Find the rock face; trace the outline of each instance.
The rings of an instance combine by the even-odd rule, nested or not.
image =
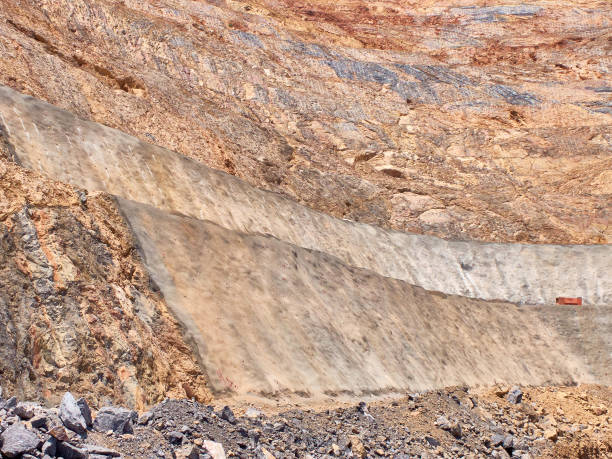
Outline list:
[[[96,405],[103,399],[110,398],[135,407],[142,407],[173,393],[185,397],[184,387],[190,387],[195,398],[208,399],[204,376],[188,346],[183,341],[176,321],[168,312],[163,300],[148,276],[137,255],[131,234],[115,207],[112,199],[104,195],[89,195],[83,204],[81,191],[43,178],[12,163],[0,160],[0,311],[0,377],[6,389],[32,399],[41,397],[55,403],[66,389],[89,394]]]
[[[244,179],[257,186],[287,194],[302,203],[335,216],[450,238],[546,243],[603,243],[611,240],[610,209],[611,158],[609,61],[609,3],[599,0],[515,3],[503,0],[462,2],[398,2],[265,0],[198,2],[163,0],[155,2],[91,0],[8,2],[0,12],[0,82],[89,118],[169,148]]]

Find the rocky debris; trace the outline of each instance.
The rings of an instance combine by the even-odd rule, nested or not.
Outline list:
[[[0,409],[1,450],[4,457],[82,459],[108,459],[114,457],[160,457],[178,459],[199,459],[304,457],[308,458],[337,457],[373,458],[378,457],[418,457],[532,459],[537,456],[548,459],[580,457],[580,451],[589,451],[588,458],[607,458],[612,454],[612,421],[603,410],[592,408],[606,405],[612,397],[612,389],[600,386],[550,388],[522,388],[523,400],[518,405],[507,400],[508,390],[496,388],[485,391],[458,387],[408,395],[404,398],[351,405],[337,403],[329,408],[292,407],[267,413],[252,407],[215,407],[190,400],[166,400],[141,415],[139,424],[135,412],[115,406],[101,408],[93,418],[94,431],[86,430],[87,438],[65,427],[55,413],[61,410],[36,406],[36,415],[28,421],[16,415],[17,406],[30,406],[18,401],[9,409]],[[28,427],[35,418],[46,418],[46,422]],[[65,395],[63,403],[67,406],[75,399]]]
[[[32,431],[28,429],[21,423],[17,423],[10,426],[4,430],[0,436],[2,442],[2,446],[0,449],[3,455],[9,458],[15,458],[25,453],[33,453],[41,442],[37,435]]]
[[[111,406],[107,406],[100,409],[98,412],[93,424],[93,429],[102,432],[106,432],[111,431],[118,434],[129,434],[133,433],[133,424],[137,419],[137,412],[123,408]]]
[[[65,426],[81,435],[85,434],[88,427],[88,423],[83,415],[81,405],[78,404],[77,401],[71,393],[67,392],[62,399],[59,410],[59,416]],[[86,403],[83,404],[86,408],[85,412],[89,414],[89,423],[91,426],[91,413],[90,413]]]

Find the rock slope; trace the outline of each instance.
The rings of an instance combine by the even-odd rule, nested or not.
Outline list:
[[[557,296],[582,296],[585,303],[606,305],[612,303],[612,277],[607,275],[612,269],[612,245],[559,246],[551,245],[481,243],[471,241],[448,241],[433,237],[390,231],[370,225],[342,220],[311,210],[275,193],[265,192],[229,175],[209,168],[181,155],[139,140],[114,129],[80,119],[63,110],[0,86],[0,111],[5,123],[7,144],[13,155],[23,166],[91,191],[102,190],[130,200],[151,205],[163,211],[176,212],[201,220],[210,220],[228,229],[253,234],[268,234],[290,244],[326,253],[338,258],[348,265],[371,270],[383,276],[397,278],[427,289],[452,294],[492,300],[501,299],[514,302],[551,304]]]
[[[0,12],[0,83],[45,100],[86,118],[114,127],[226,171],[257,186],[284,193],[301,203],[333,215],[401,230],[432,234],[442,237],[505,242],[566,243],[605,243],[610,241],[611,147],[610,4],[602,0],[533,1],[526,4],[513,0],[435,1],[358,1],[216,0],[212,2],[115,0],[5,1]]]

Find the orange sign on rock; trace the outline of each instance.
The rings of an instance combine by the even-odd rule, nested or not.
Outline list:
[[[571,298],[567,297],[557,297],[556,299],[556,303],[560,305],[582,305],[582,297]]]

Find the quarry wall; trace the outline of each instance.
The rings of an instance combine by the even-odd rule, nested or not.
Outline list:
[[[314,396],[347,394],[356,396],[431,389],[449,385],[493,384],[501,381],[535,385],[573,381],[611,383],[612,327],[610,306],[574,308],[520,306],[505,302],[480,300],[432,292],[364,269],[349,266],[334,256],[292,245],[270,236],[246,234],[183,215],[174,215],[146,205],[118,198],[119,206],[139,242],[145,265],[166,297],[167,302],[184,324],[191,342],[195,342],[214,394],[228,392],[276,397],[286,395]]]
[[[202,220],[208,220],[228,229],[254,234],[270,235],[293,245],[328,253],[348,265],[370,270],[382,276],[402,280],[414,285],[448,294],[491,300],[496,299],[519,303],[552,303],[557,296],[582,296],[586,304],[612,304],[612,245],[583,245],[579,246],[506,244],[443,240],[435,237],[395,232],[364,224],[341,220],[312,210],[280,195],[259,190],[232,176],[209,168],[182,155],[148,144],[114,129],[79,119],[69,113],[5,87],[0,87],[0,118],[18,160],[23,166],[45,173],[56,179],[90,190],[100,190],[170,212],[176,212]]]

